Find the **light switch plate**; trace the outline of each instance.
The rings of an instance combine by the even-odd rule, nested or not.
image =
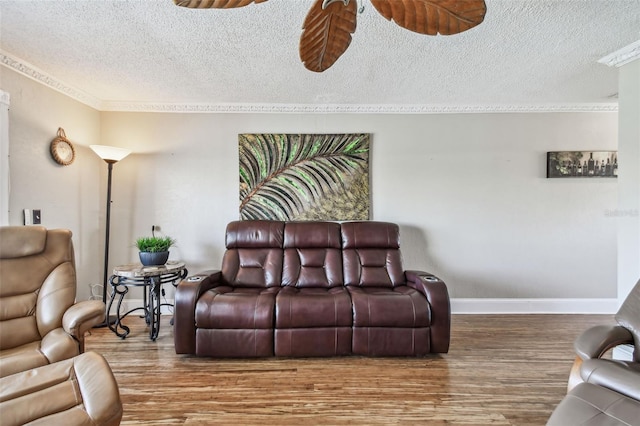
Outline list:
[[[41,209],[25,209],[23,210],[24,218],[24,225],[37,225],[42,223],[41,213]]]

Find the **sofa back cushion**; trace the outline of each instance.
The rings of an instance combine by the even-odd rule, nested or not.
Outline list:
[[[51,331],[62,326],[62,318],[65,311],[75,302],[76,288],[76,279],[73,247],[70,230],[51,230],[38,226],[10,226],[0,228],[0,350],[5,350],[40,340]]]
[[[405,284],[402,261],[399,246],[399,229],[397,225],[392,223],[369,221],[371,222],[346,222],[341,225],[343,256],[344,284],[348,286],[373,287],[394,287]]]
[[[224,255],[221,269],[223,281],[235,287],[258,287],[263,288],[281,286],[283,259],[284,222],[278,221],[267,221],[251,220],[249,221],[236,221],[228,224],[226,234],[226,245],[227,249]]]
[[[284,243],[284,261],[282,281],[282,286],[293,286],[298,288],[311,287],[331,288],[343,285],[340,224],[331,222],[290,222],[285,224]]]

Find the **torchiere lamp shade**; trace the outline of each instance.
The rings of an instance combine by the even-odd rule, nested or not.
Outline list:
[[[106,162],[117,162],[128,156],[131,152],[130,150],[123,148],[114,147],[102,145],[90,145],[91,149]]]

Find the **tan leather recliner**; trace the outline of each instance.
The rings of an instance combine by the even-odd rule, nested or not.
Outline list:
[[[0,228],[0,377],[6,376],[73,357],[84,352],[84,334],[91,328],[105,320],[105,308],[102,301],[83,301],[75,304],[76,288],[76,276],[72,234],[69,230],[49,230],[40,226],[10,226]]]

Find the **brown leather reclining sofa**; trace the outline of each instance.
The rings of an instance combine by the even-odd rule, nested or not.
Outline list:
[[[215,357],[326,356],[346,355],[387,356],[415,356],[448,352],[450,337],[450,304],[446,284],[431,274],[419,271],[404,271],[399,246],[399,229],[396,224],[381,222],[317,222],[237,221],[228,224],[226,234],[226,249],[220,271],[211,271],[189,277],[179,284],[175,298],[174,336],[176,353]]]

